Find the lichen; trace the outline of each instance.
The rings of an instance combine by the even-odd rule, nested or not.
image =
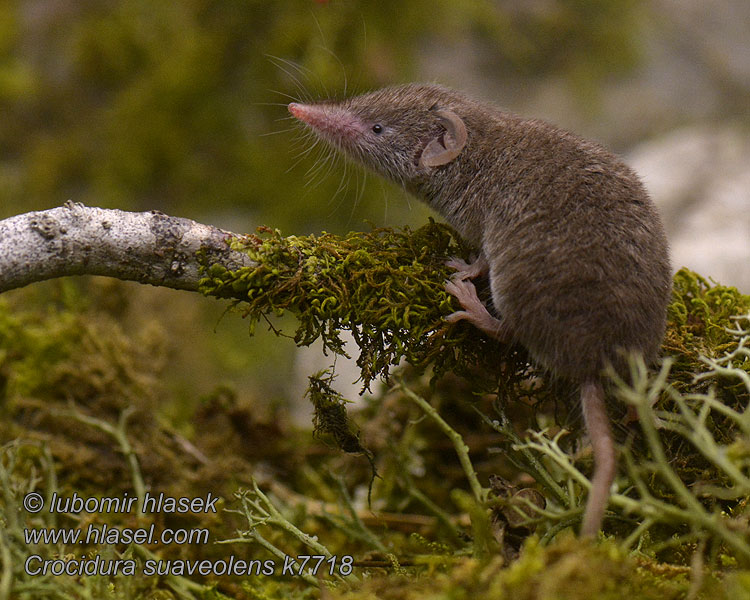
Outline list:
[[[674,384],[686,390],[694,386],[693,376],[703,370],[704,363],[701,357],[718,357],[737,342],[731,331],[735,326],[734,318],[746,314],[750,311],[750,295],[741,294],[736,288],[713,283],[683,267],[675,274],[672,300],[668,313],[669,324],[663,345],[663,354],[674,358],[671,380]],[[739,367],[750,372],[750,364]]]

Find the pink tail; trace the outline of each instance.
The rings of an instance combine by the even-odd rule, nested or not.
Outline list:
[[[611,486],[616,473],[616,457],[614,443],[605,404],[604,390],[599,382],[591,381],[581,385],[581,403],[586,427],[592,442],[594,458],[594,470],[591,489],[588,497],[580,533],[581,537],[594,537],[601,528],[605,509],[609,499]]]

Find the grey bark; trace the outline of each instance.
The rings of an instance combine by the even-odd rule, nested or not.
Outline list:
[[[234,234],[184,218],[174,217],[155,211],[137,213],[91,207],[68,201],[62,207],[19,215],[0,221],[0,293],[39,281],[70,275],[100,275],[177,289],[197,291],[201,266],[218,263],[230,270],[254,265],[246,255],[232,250],[226,241]],[[201,258],[197,254],[199,249],[206,251]]]

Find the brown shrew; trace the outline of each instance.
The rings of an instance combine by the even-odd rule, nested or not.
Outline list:
[[[494,338],[521,343],[535,360],[556,376],[580,384],[583,417],[593,446],[595,467],[580,534],[593,537],[600,529],[616,470],[616,454],[601,381],[603,369],[609,365],[622,373],[626,368],[626,353],[638,353],[647,361],[655,360],[663,337],[671,285],[668,245],[658,212],[634,172],[606,148],[540,120],[520,117],[438,85],[406,84],[342,100],[289,104],[289,111],[325,141],[355,161],[396,182],[439,212],[480,253],[472,264],[453,259],[449,264],[457,270],[445,288],[458,299],[463,309],[447,317],[452,321],[466,319]],[[488,274],[492,300],[492,315],[478,298],[471,279]]]

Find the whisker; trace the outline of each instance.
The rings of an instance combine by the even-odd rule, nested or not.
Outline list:
[[[313,19],[320,34],[322,43],[324,48],[328,46],[323,31],[317,18],[311,9],[310,13]],[[318,79],[322,85],[326,97],[329,98],[331,97],[329,92],[325,84],[325,82],[318,74]]]
[[[342,178],[336,190],[327,203],[330,207],[333,203],[334,205],[330,213],[329,211],[328,218],[332,218],[339,209],[341,205],[345,200],[345,195],[344,193],[347,188],[346,171],[343,172]],[[337,198],[339,198],[338,202],[335,202]]]
[[[343,78],[344,83],[344,87],[343,94],[345,98],[347,95],[347,77],[346,70],[343,63],[336,54],[336,53],[331,50],[324,45],[319,47],[326,52],[335,59],[338,63],[340,67]]]
[[[272,61],[272,62],[276,61],[280,62],[289,67],[296,70],[300,75],[307,77],[313,74],[313,71],[303,65],[302,65],[291,60],[276,56],[267,53],[264,55]]]
[[[270,62],[289,77],[297,90],[299,97],[307,98],[305,87],[295,73],[293,73],[291,69],[296,69],[300,75],[305,76],[300,67],[292,62],[272,55],[267,54],[265,55],[269,60]],[[286,95],[291,98],[293,97]]]
[[[335,168],[338,161],[338,156],[334,154],[331,158],[326,158],[325,163],[321,167],[319,171],[321,181],[322,181],[329,177]]]
[[[340,209],[346,200],[346,196],[345,191],[348,187],[350,176],[346,169],[342,175],[342,179],[336,191],[330,199],[327,205],[332,207],[328,214],[328,218],[332,218]],[[348,163],[344,163],[348,166]]]
[[[358,170],[357,184],[356,193],[352,207],[347,224],[349,227],[353,219],[359,204],[364,195],[365,187],[367,179],[367,171]],[[360,183],[359,174],[363,174],[362,175],[361,185]]]
[[[303,159],[318,145],[317,139],[314,144],[308,147],[308,148],[297,155],[293,163],[284,173],[288,173],[301,163]]]
[[[308,170],[305,175],[309,182],[313,181],[323,172],[325,167],[332,161],[335,161],[335,153],[329,148],[323,146],[321,154],[311,167]],[[320,179],[322,181],[325,177],[325,176]]]
[[[258,106],[288,106],[288,102],[254,102],[253,105]],[[296,97],[276,90],[268,89],[267,92],[278,94],[284,96],[293,101],[297,102],[299,100]]]
[[[260,134],[258,134],[258,137],[263,137],[285,133],[296,130],[295,126],[290,128],[283,129],[281,130],[268,132]]]

